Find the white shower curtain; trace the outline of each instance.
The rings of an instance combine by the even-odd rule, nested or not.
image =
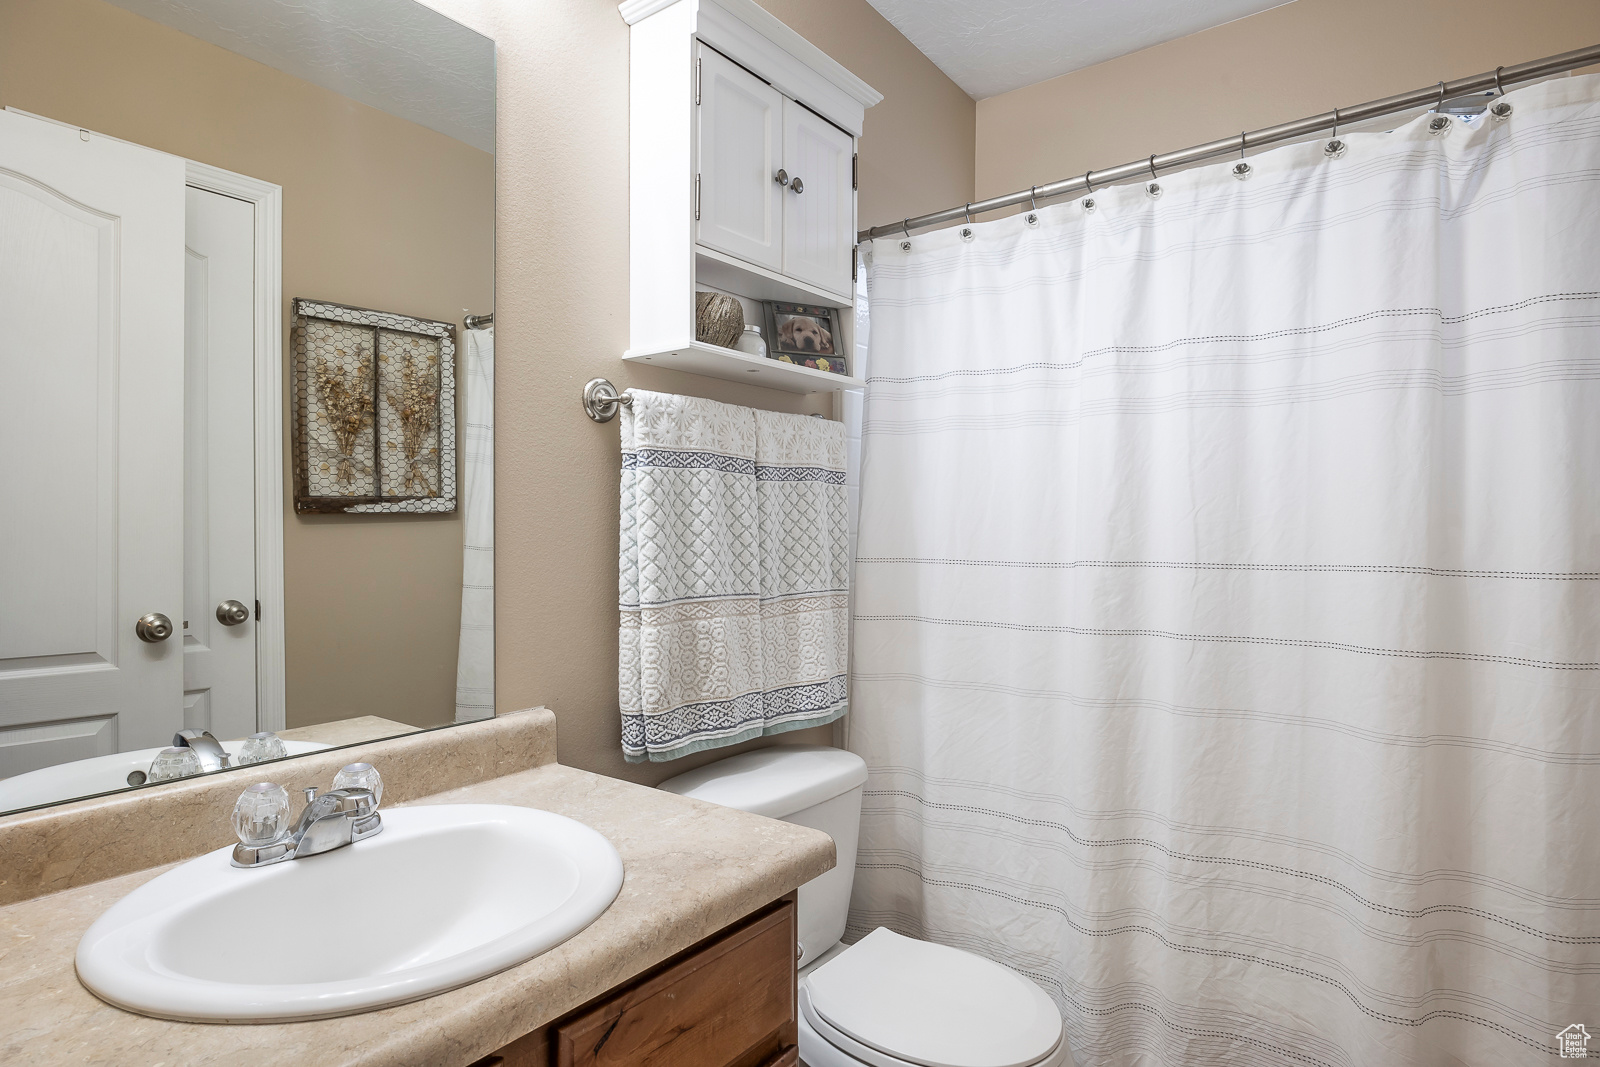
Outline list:
[[[1317,141],[1259,155],[1242,181],[1229,163],[1126,187],[988,224],[875,243],[870,251],[871,349],[857,574],[851,743],[871,764],[851,936],[879,925],[987,954],[1032,975],[1059,1000],[1079,1065],[1294,1064],[1309,1067],[1547,1063],[1569,1023],[1600,1031],[1600,245],[1600,88],[1583,77],[1510,93],[1511,114],[1349,136],[1342,154]]]
[[[467,722],[494,716],[494,613],[493,328],[465,330],[464,415],[460,437],[463,465],[461,504],[464,527],[462,599],[458,653],[455,722]]]

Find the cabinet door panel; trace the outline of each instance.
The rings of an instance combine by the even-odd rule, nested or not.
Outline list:
[[[781,187],[773,179],[781,166],[781,128],[784,99],[776,90],[711,49],[701,47],[698,166],[700,215],[697,228],[698,242],[773,270],[781,269]]]
[[[556,1067],[782,1067],[796,1044],[796,933],[794,904],[786,902],[700,950],[691,953],[649,979],[553,1026]]]
[[[791,188],[783,194],[783,274],[837,293],[851,294],[851,256],[854,234],[854,194],[851,187],[853,138],[794,101],[784,100],[784,162],[789,175],[802,183],[800,191]]]

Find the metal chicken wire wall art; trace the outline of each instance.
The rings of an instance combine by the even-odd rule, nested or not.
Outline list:
[[[293,439],[295,466],[295,507],[298,512],[384,513],[449,513],[456,509],[454,324],[298,298],[293,301],[292,346]]]

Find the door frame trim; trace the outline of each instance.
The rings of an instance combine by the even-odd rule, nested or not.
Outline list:
[[[255,247],[254,296],[254,420],[256,594],[261,607],[256,624],[257,672],[257,729],[278,732],[286,726],[283,535],[284,511],[283,470],[283,332],[281,259],[282,186],[186,159],[186,185],[247,202],[254,206]]]

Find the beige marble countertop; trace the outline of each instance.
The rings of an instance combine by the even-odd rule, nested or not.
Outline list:
[[[317,742],[335,746],[346,745],[382,739],[420,731],[421,727],[369,715],[278,731],[279,738]]]
[[[497,975],[413,1004],[328,1020],[288,1024],[232,1025],[175,1023],[132,1014],[103,1003],[79,985],[72,966],[76,944],[91,922],[123,895],[171,867],[155,868],[0,906],[0,1062],[9,1066],[94,1064],[160,1067],[187,1065],[431,1065],[463,1067],[670,957],[833,866],[833,842],[818,832],[550,763],[419,799],[413,803],[506,803],[542,808],[580,820],[609,838],[624,859],[625,881],[617,899],[595,923],[563,945]]]

